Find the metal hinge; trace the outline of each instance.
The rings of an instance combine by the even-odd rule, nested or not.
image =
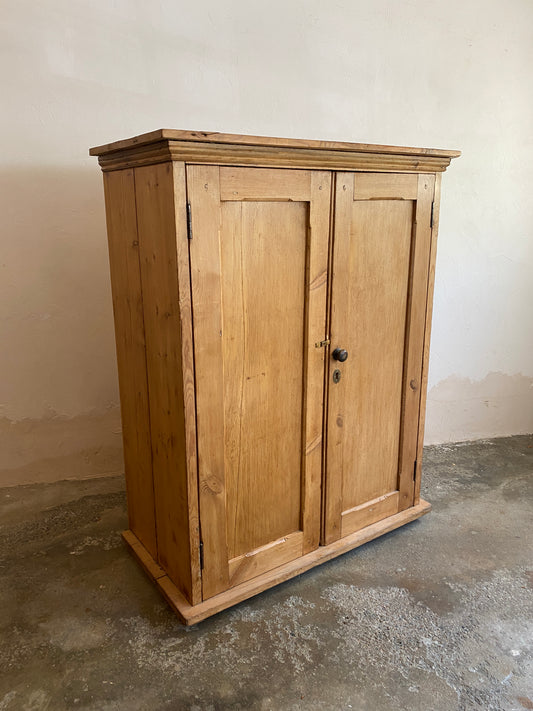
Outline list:
[[[187,236],[190,241],[192,238],[192,219],[191,206],[189,202],[188,201],[186,206],[187,212]]]
[[[199,554],[200,566],[200,570],[204,570],[204,560],[203,545],[203,541],[200,541],[199,546]]]
[[[416,482],[417,472],[417,460],[414,461],[413,474],[413,481]]]
[[[430,225],[431,229],[433,228],[434,224],[434,202],[432,202],[431,209]]]
[[[315,345],[316,348],[320,348],[326,346],[330,344],[330,339],[326,339],[319,342],[316,342]]]

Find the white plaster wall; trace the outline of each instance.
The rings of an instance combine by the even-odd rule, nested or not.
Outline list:
[[[533,4],[528,0],[402,0],[308,0],[157,2],[114,0],[4,0],[0,17],[1,136],[0,171],[1,248],[0,261],[0,461],[0,483],[100,474],[121,469],[117,386],[101,178],[97,162],[87,157],[87,147],[162,127],[455,148],[464,152],[444,176],[427,423],[428,443],[533,431],[533,225],[532,130]],[[77,455],[85,462],[79,473],[73,463]]]

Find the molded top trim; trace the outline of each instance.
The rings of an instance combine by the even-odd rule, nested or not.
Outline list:
[[[307,149],[377,154],[411,156],[422,156],[452,159],[461,155],[461,151],[371,144],[331,141],[253,136],[212,132],[164,129],[154,131],[130,138],[91,148],[89,152],[90,156],[98,156],[164,141],[196,142],[227,145],[255,146],[281,148]]]

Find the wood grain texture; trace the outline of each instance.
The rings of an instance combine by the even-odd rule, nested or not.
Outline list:
[[[315,344],[327,339],[327,315],[329,239],[332,173],[313,171],[311,175],[311,190],[309,216],[309,232],[306,269],[306,300],[304,346],[304,361],[305,383],[303,408],[304,418],[302,433],[302,447],[304,454],[302,462],[303,505],[302,516],[302,528],[304,532],[303,553],[307,553],[315,549],[320,542],[323,462],[323,425],[325,365],[329,347],[317,348]]]
[[[412,192],[405,179],[412,176],[398,176],[398,189],[394,195],[394,176],[388,176],[384,191],[381,176],[355,176],[341,173],[337,178],[331,329],[331,348],[342,347],[348,351],[349,357],[345,363],[330,361],[327,480],[332,503],[326,529],[329,542],[340,534],[340,514],[397,490],[407,298],[409,283],[410,252],[414,202],[404,197]],[[354,515],[343,518],[342,529],[345,536],[349,531],[349,522],[357,523],[358,517]],[[332,369],[340,370],[341,380],[337,385],[331,384]],[[359,194],[363,195],[363,200],[353,200]],[[388,199],[378,197],[387,193]]]
[[[420,399],[420,412],[417,437],[417,474],[415,483],[414,500],[415,506],[420,500],[420,491],[423,457],[424,429],[426,413],[430,344],[435,276],[439,222],[441,187],[442,176],[438,173],[435,177],[433,216],[433,226],[431,232],[431,245],[429,259],[425,325]]]
[[[144,145],[165,140],[223,144],[230,144],[256,146],[269,146],[291,148],[331,149],[373,153],[378,152],[396,155],[436,156],[453,158],[461,155],[461,151],[384,145],[377,145],[346,142],[257,136],[211,132],[168,129],[159,129],[148,133],[96,147],[90,149],[89,153],[93,156]]]
[[[129,525],[131,529],[153,557],[157,559],[157,548],[154,503],[149,403],[143,306],[135,198],[135,185],[133,169],[104,174],[104,184],[109,252],[118,366]]]
[[[230,586],[234,586],[301,556],[303,552],[303,534],[300,530],[277,540],[273,541],[246,554],[240,556],[229,561]]]
[[[223,366],[221,264],[219,235],[220,231],[220,200],[219,167],[189,166],[187,170],[187,193],[191,206],[193,238],[190,245],[191,273],[191,285],[194,325],[194,344],[196,383],[198,469],[199,502],[204,558],[204,567],[202,575],[202,594],[204,599],[227,589],[229,585],[228,554],[226,527],[226,495],[224,449],[225,440],[224,421],[224,371]]]
[[[199,547],[200,543],[198,490],[198,470],[197,457],[195,383],[193,341],[191,290],[190,276],[189,245],[186,206],[187,202],[185,165],[175,161],[172,165],[173,175],[178,293],[181,352],[185,438],[184,442],[186,459],[187,493],[189,513],[189,546],[191,565],[191,603],[195,604],[201,600],[201,577]]]
[[[200,485],[200,508],[205,567],[203,574],[204,599],[231,583],[237,571],[244,576],[245,569],[231,561],[246,560],[247,566],[285,563],[288,552],[301,556],[302,547],[271,545],[275,540],[295,540],[296,533],[303,532],[303,550],[315,548],[319,540],[324,353],[313,344],[324,338],[325,324],[329,219],[330,174],[304,171],[269,171],[191,166],[188,170],[188,187],[193,219],[191,254],[195,339]],[[211,462],[216,462],[219,499],[215,531],[211,495],[201,487]],[[216,549],[218,557],[214,563],[210,552]],[[223,539],[226,559],[219,551]],[[213,184],[213,197],[206,197]]]
[[[172,163],[135,169],[135,185],[145,328],[146,336],[150,417],[158,546],[158,561],[186,597],[191,600],[192,592],[188,483],[184,395],[176,241],[176,219],[174,201],[174,186]]]
[[[301,497],[302,438],[304,385],[304,333],[302,319],[305,309],[305,279],[308,206],[301,202],[224,202],[221,207],[221,243],[223,322],[223,353],[225,388],[226,470],[228,555],[233,559],[300,529]]]
[[[174,160],[201,164],[296,168],[324,170],[344,170],[417,173],[421,171],[428,172],[437,172],[444,171],[451,161],[450,157],[441,157],[428,154],[416,155],[391,154],[384,152],[337,150],[299,147],[255,146],[232,144],[199,143],[169,140],[99,155],[99,163],[103,171],[163,162]]]
[[[220,167],[221,201],[267,201],[271,200],[282,201],[309,201],[311,192],[311,175],[311,171],[289,170],[283,170],[283,180],[279,180],[280,174],[278,169],[251,168],[247,169],[240,168]]]
[[[130,550],[137,558],[147,573],[154,581],[169,604],[184,624],[193,625],[219,612],[243,601],[259,593],[305,572],[318,565],[341,555],[423,516],[431,510],[431,505],[421,499],[420,504],[366,527],[327,546],[321,546],[316,550],[238,585],[197,605],[191,606],[167,576],[155,578],[152,573],[153,568],[148,562],[149,554],[139,555],[142,547],[131,545],[132,538],[125,539],[130,546]]]
[[[374,173],[363,173],[354,175],[354,185],[353,200],[374,200],[393,199],[416,200],[418,192],[418,175],[406,175]]]
[[[418,192],[413,239],[411,272],[406,337],[407,346],[404,372],[399,471],[400,511],[414,504],[414,465],[417,455],[417,450],[424,343],[428,287],[428,279],[431,239],[431,207],[434,195],[435,175],[418,175]]]
[[[346,536],[367,526],[398,513],[399,491],[394,491],[342,512],[341,531],[341,537]]]

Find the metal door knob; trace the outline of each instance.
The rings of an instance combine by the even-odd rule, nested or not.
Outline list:
[[[346,361],[348,357],[348,353],[346,350],[339,348],[335,348],[332,354],[333,359],[334,359],[340,362],[344,362]]]

